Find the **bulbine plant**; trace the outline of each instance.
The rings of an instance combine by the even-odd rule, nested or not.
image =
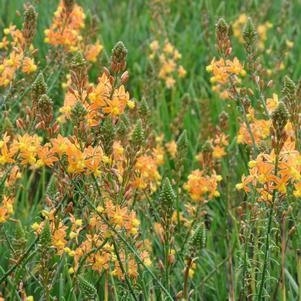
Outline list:
[[[45,28],[41,27],[42,4],[26,3],[22,13],[16,13],[23,21],[3,28],[0,35],[0,272],[0,300],[259,300],[301,300],[300,212],[301,180],[300,123],[301,80],[295,80],[297,72],[285,72],[293,44],[291,31],[275,24],[283,36],[282,46],[268,46],[275,25],[260,16],[251,19],[244,11],[234,18],[215,18],[213,25],[210,4],[194,1],[188,9],[182,2],[151,0],[146,6],[143,0],[130,3],[153,21],[145,35],[144,44],[134,49],[126,38],[121,41],[116,40],[110,52],[102,33],[115,31],[97,17],[98,5],[72,0],[61,0]],[[193,22],[197,7],[206,18],[202,21],[196,16],[206,44],[214,46],[200,64],[190,56],[198,46],[190,45],[189,49],[177,42],[175,33],[179,11],[192,13],[188,22]],[[292,6],[284,1],[282,13],[290,16]],[[125,10],[112,4],[115,13],[123,15]],[[265,61],[265,53],[269,53],[274,66]],[[268,10],[268,1],[263,1],[262,12]],[[142,60],[133,62],[134,55]],[[191,30],[186,38],[196,34]],[[273,51],[284,54],[277,57]]]

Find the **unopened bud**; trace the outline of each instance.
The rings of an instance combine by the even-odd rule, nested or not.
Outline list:
[[[65,10],[67,15],[71,14],[73,10],[75,4],[75,0],[63,0]]]
[[[37,14],[34,7],[31,5],[27,5],[25,9],[24,16],[23,31],[23,35],[27,45],[29,45],[32,43],[33,37],[34,37],[36,33],[37,23]]]
[[[127,52],[128,52],[123,42],[119,41],[114,47],[112,51],[112,56],[111,67],[114,72],[119,72],[125,69],[126,65],[126,60]]]
[[[274,129],[279,132],[282,132],[287,123],[289,118],[289,114],[287,109],[285,105],[282,101],[280,101],[277,107],[272,114],[272,120]]]
[[[124,84],[128,81],[129,75],[128,71],[126,71],[122,74],[121,79],[121,83]]]

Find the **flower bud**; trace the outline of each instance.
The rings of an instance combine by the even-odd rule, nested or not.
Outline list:
[[[37,18],[38,14],[36,13],[35,8],[31,5],[27,5],[24,12],[23,34],[23,35],[27,45],[30,45],[36,33],[37,23]]]
[[[272,119],[273,125],[276,130],[280,130],[282,131],[287,123],[289,116],[289,114],[285,105],[282,101],[280,101],[277,107],[272,114]]]
[[[67,15],[71,14],[73,10],[75,4],[75,0],[63,0],[64,7]]]
[[[256,41],[257,37],[257,33],[255,29],[254,25],[251,18],[248,18],[248,19],[243,31],[243,37],[245,42],[247,46],[254,46],[254,44]]]
[[[127,52],[128,52],[126,48],[123,43],[124,42],[119,41],[114,47],[112,51],[111,65],[112,71],[117,73],[125,69],[126,65],[126,60]]]
[[[95,287],[82,276],[80,276],[78,277],[79,283],[79,288],[82,295],[82,297],[83,297],[88,300],[95,300],[97,293],[97,291]]]

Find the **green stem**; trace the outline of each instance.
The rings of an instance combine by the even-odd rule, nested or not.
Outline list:
[[[237,91],[234,83],[231,77],[230,78],[230,83],[232,87],[233,93],[233,95],[238,104],[240,104],[241,108],[242,108],[244,120],[246,124],[247,128],[248,131],[251,138],[254,150],[255,156],[257,155],[258,151],[255,139],[249,122],[248,120],[247,113],[244,106],[243,101],[242,101],[240,96]]]
[[[189,258],[187,264],[185,271],[184,280],[183,297],[184,300],[188,300],[188,284],[189,272],[192,262],[192,258]]]
[[[299,249],[296,251],[297,263],[297,271],[298,287],[298,300],[301,301],[301,251]]]
[[[271,205],[269,213],[268,226],[267,230],[265,243],[264,260],[264,261],[261,280],[259,292],[257,300],[261,301],[262,299],[263,287],[264,289],[265,276],[267,268],[267,260],[270,242],[270,235],[272,223],[274,205],[276,197],[276,189],[274,189],[273,192]],[[278,148],[277,146],[276,152],[275,169],[274,173],[275,177],[276,177],[278,173],[279,157],[279,153]]]
[[[24,259],[26,259],[26,258],[34,247],[37,242],[38,242],[39,238],[40,237],[36,237],[36,238],[29,247],[24,254],[20,256],[20,258],[17,263],[10,268],[0,279],[0,284],[12,273],[13,273],[16,268],[21,264]]]
[[[125,270],[120,257],[117,247],[116,243],[113,239],[114,250],[118,260],[119,264],[120,267],[125,277],[125,280],[129,288],[130,292],[132,295],[135,301],[138,301],[138,299],[137,299],[132,286],[130,281],[127,275],[127,272]]]

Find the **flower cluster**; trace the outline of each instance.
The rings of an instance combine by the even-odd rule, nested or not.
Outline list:
[[[277,190],[280,194],[285,195],[287,192],[287,188],[290,184],[294,186],[293,194],[297,197],[300,195],[300,188],[301,156],[299,152],[294,149],[294,142],[287,141],[280,154],[277,176],[275,170],[275,164],[276,156],[274,152],[267,154],[259,154],[256,159],[249,162],[249,176],[242,176],[242,182],[236,185],[237,190],[244,189],[245,193],[250,193],[253,186],[260,195],[257,201],[271,202],[273,193],[273,190]]]
[[[98,55],[102,52],[103,48],[102,44],[98,40],[95,44],[90,44],[83,38],[82,31],[85,27],[85,20],[86,16],[81,6],[75,3],[72,7],[69,7],[66,1],[61,0],[56,11],[50,28],[45,30],[45,42],[51,45],[56,46],[63,46],[65,50],[73,52],[81,50],[84,54],[86,60],[92,62],[96,62]]]
[[[184,189],[187,190],[190,196],[193,201],[204,202],[211,200],[215,197],[221,196],[218,190],[218,184],[222,179],[223,178],[219,175],[213,174],[210,176],[206,176],[203,171],[202,171],[198,169],[192,172],[188,177],[188,181],[184,185]]]
[[[34,61],[33,57],[35,50],[31,44],[28,49],[24,35],[24,31],[17,29],[15,25],[12,25],[8,28],[4,29],[4,36],[0,44],[0,50],[1,54],[0,63],[0,87],[6,87],[16,78],[17,71],[21,71],[25,74],[31,74],[37,70],[37,66]]]
[[[149,56],[151,60],[153,60],[159,64],[159,72],[158,76],[164,81],[167,88],[171,88],[175,85],[177,77],[182,78],[186,76],[186,71],[182,65],[178,65],[178,61],[180,60],[182,56],[180,52],[167,40],[166,40],[162,46],[157,39],[150,43],[151,54]]]
[[[33,300],[33,296],[44,300],[69,299],[77,296],[82,300],[139,299],[143,300],[168,299],[184,300],[205,298],[215,300],[219,297],[206,290],[214,281],[207,283],[213,267],[218,267],[218,279],[224,275],[234,299],[238,292],[241,300],[255,295],[261,300],[276,278],[274,294],[276,299],[278,283],[284,300],[287,281],[288,254],[296,254],[299,211],[298,200],[301,196],[301,162],[300,143],[301,81],[297,84],[289,76],[284,76],[282,90],[277,87],[280,75],[265,68],[266,61],[260,59],[268,37],[269,21],[254,27],[252,20],[243,13],[230,27],[222,17],[215,23],[216,53],[205,70],[209,73],[199,82],[193,75],[177,89],[178,80],[188,75],[181,63],[181,54],[167,38],[171,33],[163,12],[173,12],[175,7],[182,8],[176,1],[151,0],[148,7],[154,21],[150,32],[159,39],[151,42],[146,64],[131,66],[130,70],[141,70],[140,77],[128,84],[131,79],[127,66],[128,51],[123,42],[117,42],[110,53],[99,60],[102,50],[96,16],[86,17],[84,10],[75,0],[60,0],[49,28],[44,31],[47,47],[34,49],[38,15],[33,6],[26,3],[22,30],[13,25],[4,29],[0,44],[0,110],[0,239],[1,243],[0,274],[0,300],[8,299]],[[204,42],[210,47],[210,18],[202,21]],[[244,46],[245,53],[234,54],[236,47],[231,41],[232,32]],[[285,36],[280,46],[292,48]],[[297,292],[288,286],[293,299],[297,298]],[[293,283],[298,271],[293,270],[290,277]],[[269,258],[279,262],[275,267],[269,263]],[[221,244],[215,238],[224,234]],[[280,47],[275,41],[270,49]],[[227,269],[220,268],[226,261]],[[243,275],[240,280],[232,276]]]
[[[240,77],[245,77],[246,73],[238,59],[235,57],[233,60],[220,58],[219,60],[213,59],[210,64],[206,68],[207,72],[213,73],[209,81],[213,84],[212,90],[220,93],[220,96],[224,99],[229,97],[228,92],[224,87],[228,84],[240,83],[241,79]]]
[[[254,115],[254,111],[251,107],[249,110],[248,116],[249,128],[245,121],[241,125],[237,135],[237,143],[241,144],[245,144],[252,145],[253,141],[252,141],[251,132],[254,139],[256,143],[257,144],[261,144],[264,140],[268,138],[270,133],[271,122],[270,120],[262,119],[257,119]]]

